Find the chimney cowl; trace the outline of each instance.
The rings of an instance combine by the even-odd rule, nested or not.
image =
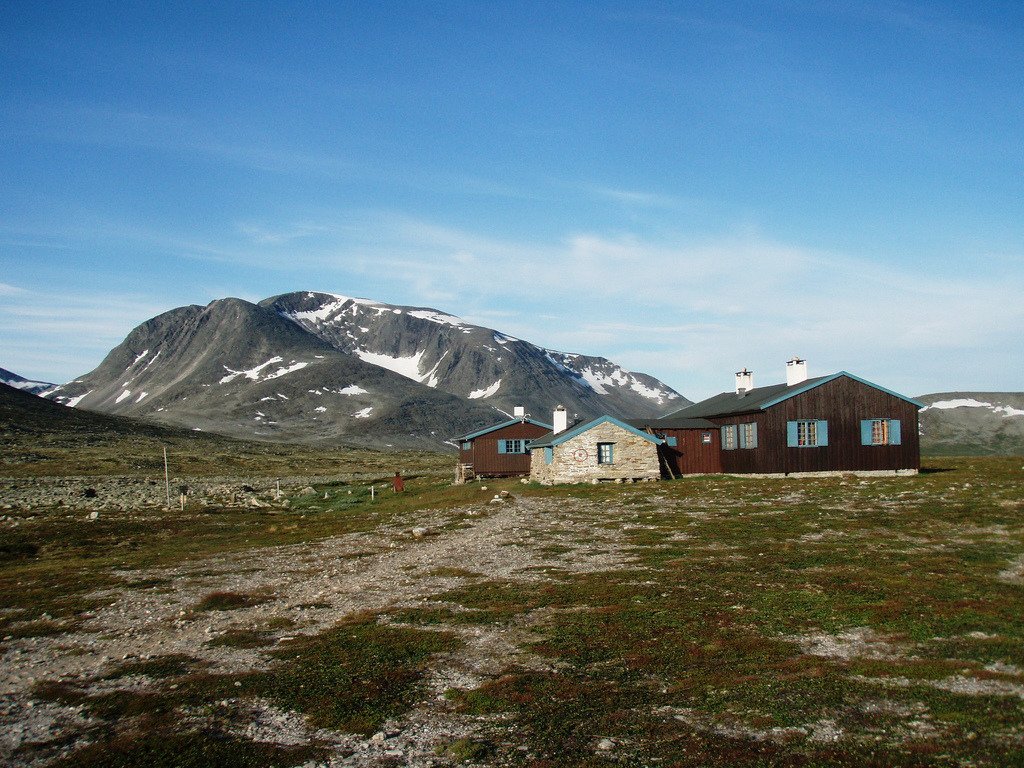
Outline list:
[[[745,395],[747,391],[753,389],[753,372],[744,367],[742,371],[736,372],[736,379],[735,386],[736,394],[741,396]]]
[[[806,360],[795,356],[786,363],[786,380],[787,386],[793,386],[802,383],[807,380],[808,376]]]

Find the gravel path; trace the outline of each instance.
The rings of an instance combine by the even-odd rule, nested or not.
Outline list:
[[[515,499],[483,501],[468,508],[424,514],[413,529],[393,526],[306,544],[269,548],[190,562],[173,568],[123,573],[127,582],[159,579],[164,585],[147,589],[120,588],[100,593],[106,604],[75,634],[9,640],[5,645],[0,678],[0,763],[15,764],[14,751],[24,743],[49,740],[84,723],[82,709],[32,701],[30,691],[38,681],[82,681],[99,677],[125,661],[179,653],[210,663],[212,672],[239,672],[263,666],[267,659],[257,651],[207,644],[225,631],[267,626],[267,621],[289,619],[293,626],[277,632],[278,638],[322,632],[347,615],[423,605],[431,596],[460,586],[477,577],[538,584],[551,578],[545,571],[568,569],[575,573],[619,568],[629,563],[617,528],[594,525],[594,507],[569,500]],[[522,618],[515,626],[456,628],[466,642],[458,652],[442,655],[431,671],[427,697],[401,722],[390,723],[370,739],[339,733],[310,732],[301,716],[273,709],[267,702],[244,703],[251,708],[246,736],[285,744],[304,743],[314,736],[336,747],[331,765],[444,765],[450,762],[435,753],[437,746],[472,734],[475,723],[457,714],[443,693],[450,688],[472,689],[510,666],[543,666],[548,662],[525,655],[520,646],[531,637],[531,627],[545,618],[542,610]],[[267,602],[236,610],[193,612],[203,596],[220,591],[263,595]],[[145,680],[125,678],[105,685],[145,685]]]

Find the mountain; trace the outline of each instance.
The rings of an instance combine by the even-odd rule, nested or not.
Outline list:
[[[0,367],[0,384],[5,384],[10,387],[24,391],[33,394],[40,395],[56,386],[52,383],[29,380]]]
[[[599,358],[583,358],[586,373],[558,361],[554,354],[487,330],[474,328],[433,310],[399,307],[320,294],[302,293],[274,297],[258,304],[232,298],[170,310],[140,325],[91,372],[45,394],[61,404],[241,437],[285,441],[326,442],[367,446],[433,447],[505,417],[493,407],[511,411],[511,404],[523,404],[545,413],[560,402],[586,416],[607,400],[609,407],[619,407],[630,384],[656,391],[665,402],[680,403],[680,396],[652,379],[618,371]],[[535,379],[498,367],[497,371],[520,390],[504,392],[505,380],[494,386],[495,365],[531,358]],[[601,395],[601,376],[629,383],[610,396]],[[462,338],[472,335],[494,349],[482,354]],[[355,322],[340,323],[337,310]],[[637,394],[646,405],[656,399]]]
[[[937,455],[1024,455],[1024,393],[964,392],[949,392],[925,395],[915,398],[927,405],[920,413],[921,444],[923,453]]]
[[[560,404],[583,418],[607,414],[621,418],[645,418],[663,415],[691,403],[676,392],[651,376],[624,370],[607,359],[553,351],[488,328],[477,326],[433,309],[393,305],[327,293],[299,292],[268,298],[261,303],[342,352],[399,373],[432,388],[469,400],[477,400],[507,414],[516,406],[524,406],[535,419],[548,420],[553,406]]]

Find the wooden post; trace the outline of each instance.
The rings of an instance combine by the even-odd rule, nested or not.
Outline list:
[[[166,509],[170,509],[169,478],[167,453],[167,449],[164,446],[163,451],[165,474],[166,503]]]

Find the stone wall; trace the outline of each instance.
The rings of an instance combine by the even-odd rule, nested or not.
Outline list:
[[[656,444],[638,435],[606,421],[554,447],[552,464],[545,463],[545,448],[536,448],[531,451],[531,480],[546,484],[625,480],[658,480],[661,476]],[[613,464],[598,464],[598,443],[613,443]]]

